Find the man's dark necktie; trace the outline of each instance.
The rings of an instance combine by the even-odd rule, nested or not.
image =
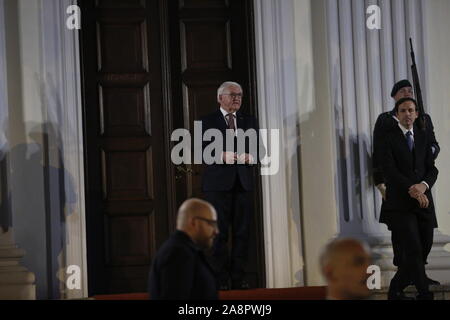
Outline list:
[[[406,134],[406,138],[409,150],[412,151],[414,146],[414,142],[413,140],[411,131],[407,131]]]
[[[233,130],[237,129],[235,127],[234,117],[235,118],[234,114],[230,113],[226,115],[228,125],[228,129],[233,129]]]

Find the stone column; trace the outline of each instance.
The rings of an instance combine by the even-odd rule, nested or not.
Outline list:
[[[5,0],[0,0],[0,70],[3,70],[0,74],[0,299],[35,299],[35,287],[34,283],[35,279],[34,274],[30,272],[24,267],[20,265],[20,259],[24,256],[25,252],[16,245],[14,241],[13,231],[11,227],[12,221],[11,207],[9,200],[8,170],[9,166],[8,160],[8,124],[9,120],[8,111],[7,68],[6,59],[6,45],[5,32],[6,24],[4,12]]]
[[[16,300],[23,299],[32,300],[36,298],[35,289],[35,276],[24,267],[20,265],[20,260],[25,254],[24,250],[20,249],[14,242],[12,229],[5,232],[2,228],[0,231],[0,300]]]
[[[265,254],[267,287],[272,288],[299,286],[304,285],[304,265],[303,256],[299,193],[298,140],[297,118],[298,119],[296,84],[294,17],[293,12],[294,4],[292,0],[275,1],[269,0],[254,0],[255,20],[258,97],[258,109],[259,125],[261,129],[278,130],[279,136],[278,141],[271,141],[266,145],[271,162],[272,174],[262,176],[262,182],[264,221]],[[277,155],[279,166],[274,165]]]

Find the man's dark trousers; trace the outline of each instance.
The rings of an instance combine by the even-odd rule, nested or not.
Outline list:
[[[433,242],[433,223],[428,219],[424,219],[419,215],[413,214],[406,214],[403,218],[403,223],[392,227],[392,231],[393,247],[402,248],[399,253],[401,253],[398,258],[398,270],[391,282],[391,283],[397,291],[401,291],[409,285],[412,280],[419,292],[424,292],[428,291],[428,286],[424,261],[430,252]]]
[[[253,191],[246,191],[242,186],[238,177],[236,177],[236,181],[231,191],[214,191],[204,192],[205,198],[208,201],[215,207],[218,217],[218,221],[219,233],[215,240],[213,248],[213,255],[215,267],[218,273],[218,281],[222,284],[227,283],[229,277],[234,282],[238,282],[243,280],[245,273],[245,266],[248,254],[250,224],[253,217]],[[229,242],[230,228],[231,226],[231,255],[229,254],[227,245]]]
[[[399,266],[400,264],[401,259],[402,255],[402,251],[398,232],[394,232],[393,229],[391,233],[391,238],[393,249],[393,254],[394,256],[393,263],[395,266]],[[427,263],[427,259],[432,247],[432,240],[430,243],[429,237],[423,237],[423,236],[419,239],[421,239],[422,250],[423,262],[425,266]],[[431,236],[431,241],[432,239],[432,234]]]

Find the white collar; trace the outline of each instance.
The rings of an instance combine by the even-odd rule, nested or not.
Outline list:
[[[399,127],[402,131],[405,136],[407,132],[408,131],[410,131],[411,132],[413,137],[414,137],[414,133],[413,128],[415,126],[412,126],[412,128],[408,130],[408,129],[407,129],[402,125],[401,124],[399,121],[398,124]]]
[[[220,106],[220,111],[221,111],[224,117],[225,117],[230,113],[228,112],[224,109],[221,107]],[[236,116],[236,111],[232,113],[234,116],[235,118]]]

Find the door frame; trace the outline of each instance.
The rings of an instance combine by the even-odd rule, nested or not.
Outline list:
[[[164,139],[169,142],[164,145],[164,156],[167,160],[171,158],[171,151],[174,144],[170,140],[173,129],[173,123],[174,107],[172,99],[171,63],[170,62],[171,54],[169,29],[170,25],[169,20],[169,6],[166,0],[157,0],[159,11],[161,31],[161,44],[162,82],[161,88],[164,123],[163,124]],[[248,85],[249,89],[249,103],[250,109],[255,117],[258,118],[258,103],[256,59],[256,42],[254,16],[254,5],[252,0],[247,0],[246,5],[245,13],[247,16],[246,31],[250,40],[247,54],[249,61],[247,72],[249,81]],[[259,216],[255,218],[256,225],[254,230],[259,238],[257,244],[258,256],[261,257],[258,266],[258,273],[260,276],[260,287],[266,287],[266,273],[264,239],[262,188],[262,183],[261,176],[258,175],[258,179],[255,190],[256,197],[255,212],[260,212]],[[165,166],[165,174],[166,180],[168,220],[169,232],[174,231],[176,226],[176,216],[177,212],[175,192],[176,188],[175,175],[176,177],[175,166],[167,162]],[[86,104],[83,80],[85,74],[81,61],[79,68],[81,76],[81,108],[83,115],[83,145],[87,146],[86,126],[87,120],[84,112]],[[90,202],[87,182],[86,178],[83,190],[85,197],[84,202],[86,207],[85,212],[89,211]],[[88,266],[87,255],[87,247],[86,243],[88,237],[87,230],[85,230],[84,237],[84,255],[86,258],[85,265]],[[78,60],[82,59],[83,41],[81,35],[79,38]],[[84,162],[87,163],[87,147],[83,152]],[[89,173],[88,166],[86,165],[83,172],[86,177]],[[84,268],[85,276],[89,277],[87,268]],[[90,293],[92,288],[88,287],[85,291]]]
[[[250,113],[259,119],[258,88],[257,56],[256,47],[255,14],[254,0],[246,0],[244,11],[239,13],[248,18],[245,21],[245,32],[248,39],[248,46],[246,54],[249,63],[246,71],[248,80],[247,86],[243,85],[244,94],[248,97],[248,104],[246,107],[246,112]],[[260,257],[257,269],[257,274],[260,275],[258,287],[266,288],[266,258],[264,225],[263,196],[262,198],[263,187],[261,175],[257,174],[254,193],[255,194],[254,213],[257,215],[254,217],[255,229],[257,257]],[[167,130],[165,134],[169,142],[173,129],[174,109],[171,96],[172,90],[172,81],[169,67],[163,70],[163,79],[168,80],[162,84],[163,90],[165,117],[165,127]],[[169,207],[171,219],[169,227],[171,231],[175,230],[175,225],[177,210],[177,199],[175,195],[177,190],[175,178],[176,173],[174,165],[169,165],[167,180],[168,197],[170,197],[170,202]],[[163,45],[161,49],[162,55],[162,61],[170,62],[170,40],[168,29],[162,39]],[[169,9],[166,1],[161,1],[163,2],[160,13],[165,25],[170,28],[171,22],[168,17]],[[166,158],[170,159],[172,147],[176,144],[173,142],[167,143]],[[185,115],[182,115],[183,122],[186,123]],[[236,79],[227,79],[231,81],[236,81]],[[257,172],[260,172],[258,165]],[[172,66],[169,62],[168,66]]]

